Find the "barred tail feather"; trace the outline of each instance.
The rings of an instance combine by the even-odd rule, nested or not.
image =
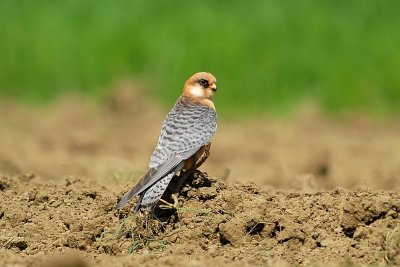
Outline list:
[[[142,193],[140,198],[138,202],[135,207],[134,212],[136,213],[141,207],[145,207],[145,208],[154,206],[161,198],[163,194],[167,188],[170,182],[176,173],[176,171],[174,170],[161,179],[153,185],[148,189]]]
[[[130,190],[125,194],[117,204],[116,208],[119,209],[129,202],[133,197],[142,193],[142,195],[150,189],[148,188],[152,188],[171,173],[177,173],[182,169],[183,165],[182,159],[180,162],[174,163],[178,160],[175,158],[173,158],[172,163],[168,162],[164,165],[162,165],[160,169],[150,169],[140,181]],[[165,171],[167,169],[165,165],[169,165],[172,164],[172,169]],[[167,185],[169,184],[170,180],[169,180]],[[173,175],[172,176],[170,179],[172,179]],[[161,173],[164,172],[164,174]]]

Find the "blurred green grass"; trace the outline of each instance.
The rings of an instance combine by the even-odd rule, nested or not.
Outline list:
[[[335,114],[347,111],[356,111],[382,116],[397,114],[400,110],[400,1],[391,0],[313,1],[144,1],[110,1],[106,0],[86,1],[31,1],[2,0],[0,4],[0,95],[30,102],[45,103],[63,92],[77,92],[96,97],[104,95],[113,82],[126,77],[137,78],[149,84],[153,94],[169,107],[175,100],[188,76],[198,71],[211,71],[217,76],[219,89],[216,99],[219,110],[231,114],[285,113],[304,100],[314,100],[326,110]]]

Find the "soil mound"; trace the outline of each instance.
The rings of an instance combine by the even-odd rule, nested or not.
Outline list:
[[[145,214],[132,214],[131,210],[135,201],[120,211],[115,211],[114,207],[118,196],[105,187],[92,186],[82,178],[68,178],[61,185],[45,182],[33,175],[9,176],[2,175],[0,179],[0,245],[0,254],[4,266],[23,265],[34,266],[49,265],[62,262],[68,266],[134,266],[139,263],[148,266],[163,264],[173,266],[217,264],[279,266],[284,264],[303,266],[314,264],[381,264],[385,263],[400,264],[400,223],[398,219],[400,208],[400,194],[380,191],[347,190],[340,188],[331,191],[312,193],[287,192],[270,189],[265,192],[251,182],[228,185],[218,179],[210,178],[206,175],[199,175],[180,193],[178,210],[162,210],[158,212],[158,218],[150,217]]]

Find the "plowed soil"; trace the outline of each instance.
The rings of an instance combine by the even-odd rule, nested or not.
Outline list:
[[[212,142],[211,155],[201,169],[207,173],[196,173],[196,177],[185,186],[180,195],[177,210],[158,210],[157,218],[130,212],[136,199],[120,211],[115,210],[116,202],[143,174],[158,137],[160,127],[166,111],[133,88],[123,86],[102,108],[74,98],[64,99],[49,107],[39,109],[4,102],[0,108],[0,266],[138,266],[293,266],[369,266],[400,265],[400,196],[398,192],[400,175],[400,124],[393,122],[378,122],[358,117],[339,120],[328,119],[312,109],[303,109],[292,119],[263,119],[238,121],[220,120],[218,132]]]

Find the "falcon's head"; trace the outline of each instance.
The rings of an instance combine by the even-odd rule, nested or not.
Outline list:
[[[207,99],[211,99],[217,90],[216,82],[216,78],[210,73],[204,72],[199,72],[190,77],[186,82],[184,88],[184,95],[194,98]]]

